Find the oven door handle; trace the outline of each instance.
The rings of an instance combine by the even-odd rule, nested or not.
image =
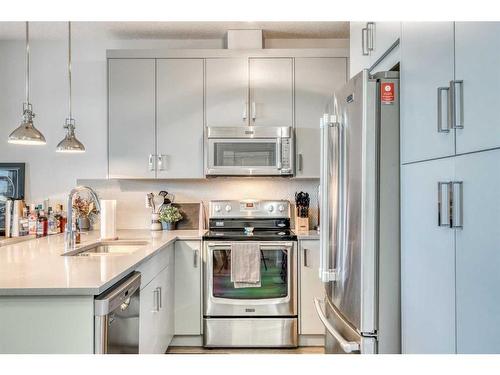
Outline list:
[[[282,247],[289,248],[293,248],[293,243],[289,242],[269,242],[265,244],[260,244],[260,249],[264,250],[269,249],[275,250],[277,247],[284,248]],[[224,243],[208,243],[208,249],[218,249],[222,248],[227,249],[231,247],[231,243],[227,242],[222,242]]]

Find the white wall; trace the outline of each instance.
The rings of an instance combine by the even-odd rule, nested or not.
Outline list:
[[[55,25],[42,24],[34,24],[30,31],[33,36],[31,44],[31,101],[36,114],[35,125],[47,138],[47,146],[24,146],[7,144],[8,135],[20,124],[24,97],[24,41],[0,41],[0,162],[27,162],[27,175],[26,200],[39,202],[48,197],[61,199],[75,184],[77,178],[105,178],[107,169],[107,117],[106,50],[127,48],[223,48],[223,40],[123,40],[111,39],[105,35],[91,40],[78,38],[78,27],[74,27],[73,56],[73,115],[76,120],[78,137],[84,144],[87,150],[85,154],[77,155],[57,154],[54,149],[65,133],[62,127],[67,116],[68,89],[67,84],[67,26],[63,23],[55,24],[61,28],[61,39],[48,41],[39,38],[44,32],[43,28]]]

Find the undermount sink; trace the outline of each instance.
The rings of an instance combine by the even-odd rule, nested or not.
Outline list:
[[[60,254],[63,256],[92,256],[115,255],[123,255],[130,254],[141,249],[145,246],[149,244],[149,242],[144,240],[115,240],[113,241],[102,241],[90,244],[74,250]]]

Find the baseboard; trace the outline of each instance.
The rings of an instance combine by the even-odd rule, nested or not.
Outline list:
[[[183,336],[174,336],[173,340],[171,341],[170,346],[180,346],[195,347],[199,347],[203,346],[203,336],[199,335],[195,335],[191,336],[185,335],[187,336],[181,335]]]
[[[324,343],[325,338],[324,335],[299,335],[299,346],[303,347],[314,346],[319,346],[323,347],[325,342]]]

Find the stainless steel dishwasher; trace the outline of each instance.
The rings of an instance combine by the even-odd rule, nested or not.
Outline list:
[[[95,320],[94,329],[94,352],[97,354],[137,354],[139,350],[139,328],[140,306],[140,286],[141,276],[139,272],[134,272],[116,285],[95,298],[94,309]]]

